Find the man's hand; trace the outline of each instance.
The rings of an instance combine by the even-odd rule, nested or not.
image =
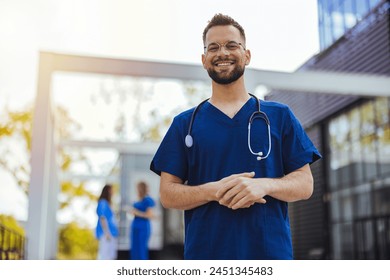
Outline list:
[[[220,204],[230,208],[234,210],[241,208],[248,208],[255,203],[266,203],[266,201],[263,197],[267,194],[266,189],[259,184],[261,179],[254,179],[255,172],[250,172],[248,173],[234,174],[219,181],[218,183],[222,185],[219,189],[216,194],[217,200]]]

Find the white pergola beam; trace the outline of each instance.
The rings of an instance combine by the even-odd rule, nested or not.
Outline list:
[[[153,142],[145,143],[135,143],[121,142],[99,141],[94,141],[72,140],[62,140],[57,144],[61,147],[85,148],[108,149],[112,149],[120,153],[143,154],[154,154],[158,147],[159,143],[151,143]]]
[[[319,71],[317,70],[293,72],[293,73],[262,70],[249,68],[245,71],[245,77],[249,91],[254,92],[257,85],[264,85],[270,90],[285,90],[301,92],[326,93],[331,94],[343,94],[367,97],[380,96],[390,96],[390,77],[370,74],[361,74],[342,72]],[[202,65],[201,65],[129,60],[59,54],[43,52],[40,56],[51,56],[53,63],[53,70],[111,75],[164,78],[170,78],[184,80],[192,80],[211,81]]]
[[[57,198],[59,189],[58,182],[58,169],[56,163],[56,150],[54,144],[53,137],[54,123],[51,112],[50,83],[52,59],[46,56],[40,58],[40,64],[38,82],[38,92],[35,103],[32,136],[31,163],[31,170],[30,183],[28,197],[29,202],[27,226],[27,259],[33,260],[40,259],[53,259],[56,257],[57,245],[57,229],[56,214],[58,205]]]
[[[66,173],[62,173],[58,176],[60,181],[65,181],[78,180],[83,181],[96,180],[108,182],[113,183],[119,183],[120,181],[120,175],[109,175],[91,174],[78,174],[67,172]]]
[[[353,95],[367,97],[386,96],[390,96],[390,77],[385,76],[362,74],[354,74],[342,72],[307,71],[288,73],[268,71],[254,70],[252,71],[248,71],[247,76],[248,78],[273,90],[284,90],[302,92],[324,93],[333,94]]]

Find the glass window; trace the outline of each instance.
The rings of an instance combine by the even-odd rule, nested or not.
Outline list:
[[[379,218],[376,224],[376,228],[378,248],[378,259],[390,260],[390,218]]]
[[[344,223],[340,225],[341,233],[342,237],[341,238],[341,250],[342,258],[345,259],[353,259],[354,257],[354,249],[353,226],[351,222],[347,222],[349,223]]]
[[[384,126],[388,124],[389,124],[389,113],[390,115],[389,109],[390,105],[389,104],[389,99],[385,97],[380,97],[375,100],[375,120],[378,126]]]
[[[372,220],[367,220],[369,221],[362,221],[357,223],[356,226],[356,233],[355,231],[357,242],[357,258],[360,259],[375,259],[375,253],[374,230],[374,225]]]
[[[390,185],[389,185],[385,187],[374,191],[374,200],[375,214],[378,215],[390,215],[390,202],[389,204],[390,198]]]
[[[329,182],[330,189],[333,191],[337,190],[338,186],[337,169],[331,166],[328,166]],[[330,157],[330,161],[333,162],[335,161],[336,154],[332,152],[329,156]]]
[[[354,210],[354,214],[355,218],[359,218],[368,217],[372,214],[372,210],[371,198],[370,194],[367,189],[367,191],[362,191],[356,194],[355,193]]]
[[[351,110],[348,114],[348,118],[350,127],[350,138],[351,152],[350,156],[351,160],[351,176],[354,184],[358,184],[362,183],[364,178],[363,175],[363,165],[362,161],[363,161],[361,149],[362,149],[360,141],[360,134],[361,136],[360,127],[360,112],[359,107]]]
[[[349,186],[351,182],[350,165],[350,128],[350,124],[347,115],[341,115],[339,118],[338,133],[336,138],[337,140],[337,147],[338,145],[340,167],[338,171],[339,175],[339,180],[341,185],[340,188],[345,188]]]
[[[347,0],[345,1],[344,2],[344,17],[345,21],[346,29],[348,29],[352,27],[356,24],[357,21],[355,13],[355,2],[357,1],[351,0]]]
[[[378,128],[378,136],[379,154],[378,158],[380,171],[382,175],[389,175],[390,173],[390,126],[388,123],[386,126]]]
[[[332,258],[336,260],[341,260],[342,258],[341,245],[341,241],[342,237],[341,228],[340,224],[333,224],[332,229],[332,248],[333,256]]]
[[[318,18],[320,23],[323,22],[324,10],[323,3],[324,5],[323,1],[318,1]]]
[[[374,8],[382,1],[379,0],[330,0],[326,1],[318,1],[319,31],[320,29],[320,44],[322,50],[329,46],[335,41],[345,34],[346,31],[356,25],[357,22],[361,20]]]
[[[376,6],[381,0],[369,0],[369,2],[370,10],[374,9]]]
[[[331,121],[329,126],[330,142],[330,158],[331,162],[330,175],[330,179],[333,185],[331,185],[334,189],[339,188],[343,188],[347,187],[350,183],[351,179],[350,172],[350,155],[349,157],[350,151],[349,134],[350,130],[348,117],[345,115],[341,115],[341,116]]]
[[[352,201],[352,197],[350,193],[349,192],[347,193],[343,193],[341,200],[342,213],[343,221],[352,221],[353,217]]]
[[[336,190],[338,185],[337,171],[340,167],[339,156],[339,149],[337,144],[338,126],[338,119],[337,119],[330,121],[329,128],[329,132],[330,154],[330,162],[329,171],[330,187],[332,190]]]
[[[390,114],[390,103],[388,98],[382,97],[384,98],[377,98],[375,104],[375,121],[377,125],[378,149],[379,150],[378,157],[378,162],[381,175],[385,175],[390,174]]]
[[[368,0],[358,0],[360,1],[355,1],[356,5],[356,12],[357,20],[360,21],[367,13],[369,11]]]
[[[329,10],[325,10],[327,11],[324,11],[323,19],[323,23],[322,28],[323,28],[324,44],[325,48],[332,44],[333,41],[332,32],[333,27],[332,26],[331,14],[330,14]]]
[[[332,225],[332,254],[334,259],[373,259],[377,258],[386,259],[390,258],[390,184],[380,186],[371,184],[372,180],[378,178],[387,178],[390,174],[390,98],[381,97],[365,103],[331,120],[328,125],[329,139],[329,155],[330,159],[328,167],[331,194],[330,207],[330,214]]]
[[[331,216],[331,220],[334,222],[339,222],[341,218],[340,202],[339,198],[337,193],[334,193],[330,202]]]
[[[377,176],[376,155],[376,134],[374,114],[374,107],[373,102],[368,102],[361,107],[361,141],[363,158],[364,164],[365,176],[365,180],[373,179]]]
[[[331,16],[332,20],[333,34],[333,39],[336,40],[342,36],[345,32],[344,20],[344,16],[342,10],[342,6],[338,4],[336,5],[338,6],[334,6],[333,9]]]
[[[330,3],[331,1],[331,6],[333,10],[341,4],[339,3],[343,1],[341,0],[331,0]]]

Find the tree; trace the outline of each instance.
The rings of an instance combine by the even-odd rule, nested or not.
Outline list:
[[[0,224],[9,229],[16,232],[22,236],[25,236],[25,231],[22,226],[18,223],[16,219],[9,215],[0,214]]]
[[[0,260],[7,259],[19,259],[23,258],[25,241],[25,231],[12,216],[4,215],[0,214]]]
[[[21,111],[13,111],[5,110],[5,114],[0,119],[0,139],[3,143],[1,151],[0,166],[11,174],[18,186],[28,195],[29,178],[31,168],[29,162],[31,150],[32,136],[32,130],[33,110],[32,106],[28,106],[27,108]],[[66,208],[74,197],[86,196],[92,201],[97,201],[97,196],[85,189],[85,182],[74,183],[70,181],[63,181],[61,184],[61,191],[67,199],[60,204],[60,209]],[[65,139],[70,138],[73,133],[80,127],[68,114],[65,108],[57,107],[55,111],[57,125],[55,127],[56,132],[61,139]],[[88,161],[81,153],[71,153],[59,148],[58,159],[59,157],[59,168],[63,171],[67,171],[75,161]],[[22,156],[20,151],[24,151],[24,156]]]
[[[15,180],[16,184],[21,188],[26,195],[28,194],[29,180],[31,167],[29,161],[31,150],[32,127],[33,113],[32,106],[28,106],[26,109],[19,111],[13,111],[5,110],[5,114],[0,117],[0,152],[2,156],[0,159],[0,167],[9,172]],[[61,257],[68,256],[72,258],[93,258],[96,250],[94,237],[90,229],[80,227],[75,224],[71,224],[62,230],[62,236],[60,233],[59,246],[62,250]],[[85,188],[85,182],[61,181],[61,198],[60,209],[66,209],[75,197],[87,197],[91,203],[97,200],[97,196],[92,193]],[[65,108],[57,107],[56,114],[57,125],[55,126],[56,132],[61,138],[70,138],[74,130],[78,130],[78,124],[70,118]],[[62,149],[58,150],[59,168],[63,171],[69,170],[72,164],[77,161],[86,161],[85,157],[80,153],[72,154]],[[23,229],[19,226],[14,218],[0,215],[0,223],[15,231],[24,235]],[[80,239],[71,238],[70,234]],[[73,244],[69,241],[76,242]]]
[[[83,228],[79,226],[76,222],[72,222],[60,228],[59,235],[59,246],[57,258],[60,259],[96,259],[98,246],[98,242],[90,229]]]
[[[3,144],[0,151],[2,155],[0,159],[0,166],[11,174],[20,188],[27,194],[28,190],[29,182],[30,167],[28,162],[28,158],[24,158],[19,154],[17,154],[15,150],[24,150],[29,152],[31,151],[32,119],[32,108],[21,111],[14,111],[5,110],[5,115],[0,118],[0,140]],[[15,145],[12,145],[11,141],[17,141],[18,146],[22,146],[22,149],[15,149]]]
[[[186,109],[195,106],[207,97],[210,93],[210,85],[203,82],[195,81],[186,81],[170,79],[165,79],[130,77],[112,77],[108,78],[102,78],[100,82],[99,91],[93,94],[91,98],[93,104],[101,100],[107,105],[117,107],[117,121],[114,129],[119,141],[156,142],[160,141],[171,123],[174,116]],[[166,85],[172,86],[175,90],[175,94],[163,89]],[[156,104],[156,99],[161,99],[163,95],[163,100]]]

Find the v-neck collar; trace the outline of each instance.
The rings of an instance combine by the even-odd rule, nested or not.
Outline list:
[[[252,100],[253,98],[251,97],[245,102],[235,115],[231,118],[226,114],[212,104],[208,101],[204,104],[206,109],[210,111],[216,119],[222,120],[227,123],[232,124],[240,122],[240,120],[245,119],[246,121],[246,115],[248,115],[249,116],[251,112],[248,112],[248,107],[252,104]]]

